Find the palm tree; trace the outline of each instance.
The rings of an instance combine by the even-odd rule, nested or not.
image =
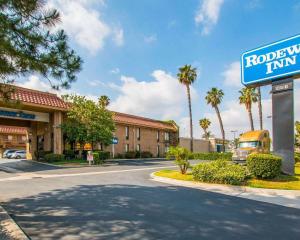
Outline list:
[[[222,99],[224,95],[224,93],[223,91],[219,89],[214,87],[209,92],[208,90],[207,95],[205,98],[207,102],[207,104],[209,104],[215,109],[219,122],[222,135],[222,150],[225,151],[225,133],[223,124],[221,116],[218,105],[222,102]]]
[[[262,108],[261,95],[261,91],[260,87],[257,87],[257,93],[258,101],[259,117],[260,126],[260,130],[263,130],[263,123]]]
[[[240,92],[239,90],[240,94],[239,100],[240,104],[244,104],[248,113],[250,122],[251,130],[252,131],[254,131],[253,117],[252,114],[252,103],[258,102],[256,101],[258,100],[257,97],[258,97],[256,92],[255,89],[256,88],[248,87],[244,87]]]
[[[202,135],[202,138],[205,138],[207,140],[212,137],[213,137],[213,133],[212,135],[211,131],[208,131]]]
[[[100,96],[100,97],[98,101],[101,108],[105,108],[109,105],[110,101],[109,97],[105,95],[104,95]]]
[[[183,67],[179,68],[179,71],[177,75],[179,82],[185,85],[187,90],[188,104],[189,109],[190,125],[190,149],[192,153],[193,151],[193,132],[192,113],[191,100],[190,89],[190,85],[196,80],[197,76],[197,69],[192,67],[191,65],[184,65]]]
[[[203,129],[205,138],[208,139],[208,133],[207,129],[208,129],[211,123],[211,121],[207,118],[202,118],[204,119],[200,119],[199,122],[200,127]]]

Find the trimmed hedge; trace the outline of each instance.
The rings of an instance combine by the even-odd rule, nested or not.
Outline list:
[[[247,169],[244,167],[240,165],[233,164],[224,159],[220,159],[212,162],[201,163],[193,167],[192,173],[194,180],[210,183],[228,184],[237,185],[241,185],[246,180],[248,176]]]
[[[52,162],[56,162],[63,161],[65,160],[65,156],[63,154],[59,154],[49,153],[50,154],[46,154],[43,159],[43,162],[51,163]]]
[[[232,153],[230,152],[221,153],[217,152],[213,152],[209,153],[191,153],[189,157],[191,159],[209,160],[215,160],[219,159],[232,160]]]
[[[147,151],[142,151],[140,155],[142,159],[143,158],[152,158],[153,156],[153,154],[151,152]]]
[[[44,159],[45,155],[50,154],[53,152],[51,151],[47,151],[41,150],[39,151],[35,151],[34,154],[37,161],[42,161],[40,162],[44,161]]]
[[[75,152],[72,150],[64,150],[63,153],[65,155],[65,159],[70,160],[75,158]]]
[[[255,153],[249,155],[246,160],[247,167],[251,174],[256,177],[258,178],[265,179],[270,179],[274,178],[280,174],[281,173],[281,169],[282,159],[281,157],[270,154],[255,154]]]

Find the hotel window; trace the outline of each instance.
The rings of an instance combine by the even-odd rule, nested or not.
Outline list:
[[[129,138],[129,128],[127,125],[125,128],[125,135],[127,141]]]
[[[140,144],[137,144],[136,149],[137,152],[140,152],[141,150]]]
[[[13,136],[11,135],[6,135],[4,138],[5,141],[12,141],[13,140]]]
[[[125,152],[128,152],[129,150],[129,144],[125,144]]]
[[[169,150],[169,146],[167,145],[165,145],[165,152],[166,154]]]
[[[136,132],[137,136],[137,140],[140,140],[141,135],[140,137],[141,133],[140,135],[141,131],[140,128],[137,128]]]
[[[160,132],[161,131],[157,131],[157,142],[159,142],[160,136],[159,138]]]
[[[163,140],[168,141],[169,141],[170,137],[170,133],[169,132],[165,132],[164,138],[166,138]]]
[[[159,157],[160,153],[160,147],[161,146],[157,145],[157,157]]]

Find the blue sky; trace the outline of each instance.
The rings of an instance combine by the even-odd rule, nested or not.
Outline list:
[[[239,60],[241,53],[247,50],[300,33],[300,0],[275,1],[271,0],[185,0],[75,0],[71,1],[63,0],[49,0],[46,7],[55,7],[61,12],[62,22],[59,27],[65,29],[69,36],[70,44],[84,60],[83,69],[78,76],[78,80],[72,87],[71,91],[95,99],[99,96],[105,94],[111,98],[111,109],[159,119],[174,119],[180,124],[182,137],[188,135],[187,102],[184,86],[180,86],[176,79],[176,74],[179,67],[185,64],[191,64],[198,68],[198,78],[192,89],[195,137],[199,138],[201,134],[197,121],[205,116],[210,118],[213,123],[211,129],[216,136],[220,136],[219,126],[214,111],[205,104],[204,97],[207,91],[212,87],[222,88],[225,93],[224,101],[220,106],[228,139],[232,137],[231,130],[237,130],[241,132],[249,129],[249,121],[245,109],[237,103],[238,91],[242,86],[240,85]],[[270,119],[265,118],[271,114],[270,87],[263,87],[263,103],[266,128],[271,129]],[[28,87],[49,90],[45,81],[39,76],[34,75],[19,84]],[[256,127],[258,127],[257,114],[257,108],[254,104],[253,108]],[[300,94],[298,84],[294,95]],[[296,97],[296,108],[300,105]],[[300,116],[296,111],[296,117]]]

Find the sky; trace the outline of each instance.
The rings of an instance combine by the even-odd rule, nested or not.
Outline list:
[[[61,23],[55,27],[64,29],[68,35],[70,45],[83,59],[83,68],[71,90],[58,92],[57,94],[72,93],[83,95],[95,100],[102,95],[107,95],[112,100],[109,109],[162,120],[174,119],[180,127],[180,136],[189,137],[188,106],[185,87],[179,83],[176,77],[179,67],[189,64],[197,68],[198,77],[191,89],[194,132],[194,138],[201,138],[203,133],[198,124],[200,118],[206,117],[210,119],[212,124],[209,130],[217,137],[221,136],[219,125],[215,112],[205,101],[206,92],[214,86],[223,90],[225,95],[220,107],[227,139],[233,139],[233,131],[241,133],[250,129],[248,116],[244,106],[238,103],[239,91],[242,87],[240,80],[240,57],[243,52],[260,46],[295,35],[300,34],[300,0],[273,1],[267,0],[139,0],[48,0],[45,7],[59,10],[61,17]],[[52,91],[44,78],[36,74],[32,74],[25,78],[16,80],[18,85],[39,90]],[[271,103],[270,86],[263,86],[262,91],[264,128],[271,130]],[[300,97],[300,81],[295,80],[295,119],[300,119]],[[259,128],[257,104],[252,106],[255,128]]]

